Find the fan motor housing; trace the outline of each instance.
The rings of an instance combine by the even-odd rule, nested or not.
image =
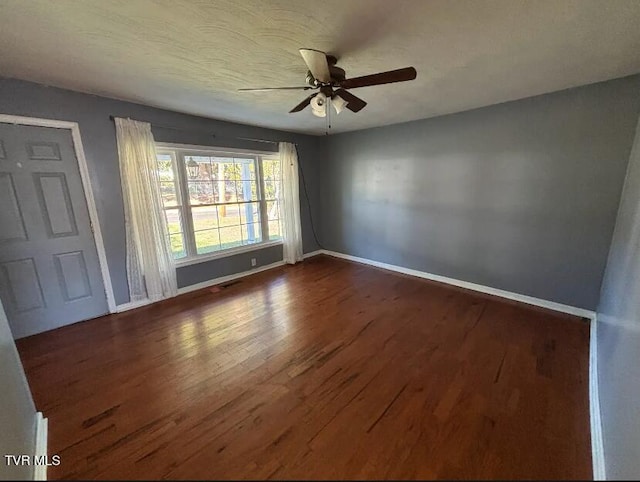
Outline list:
[[[345,80],[346,76],[345,70],[341,68],[334,65],[329,65],[329,70],[331,77],[332,80],[340,82]]]
[[[332,83],[344,81],[346,77],[345,71],[341,68],[334,65],[329,65],[329,70],[331,78]],[[322,84],[316,79],[309,70],[306,75],[306,82],[309,86],[314,87],[318,87]]]

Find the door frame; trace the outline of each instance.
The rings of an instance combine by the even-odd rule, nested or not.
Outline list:
[[[43,127],[62,129],[69,129],[71,133],[79,171],[89,215],[90,223],[97,252],[109,313],[116,313],[116,307],[111,279],[97,210],[90,179],[88,167],[81,138],[79,126],[77,122],[19,116],[0,113],[0,123],[19,125]]]

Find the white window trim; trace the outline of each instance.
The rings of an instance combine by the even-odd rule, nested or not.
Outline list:
[[[220,154],[244,154],[257,160],[264,158],[273,158],[278,156],[278,151],[264,151],[252,149],[243,149],[209,146],[155,142],[158,150],[186,151],[196,155],[209,155],[213,152]],[[239,246],[205,254],[188,256],[183,258],[174,259],[176,268],[193,265],[224,258],[248,252],[257,251],[274,246],[283,245],[283,239],[263,240],[262,242]],[[179,156],[176,152],[174,159],[177,178],[175,182],[177,193],[180,198],[180,206],[187,200],[182,198],[182,192],[185,188],[183,174],[179,165]],[[256,162],[260,173],[258,178],[260,182],[259,189],[263,189],[262,162]],[[183,242],[187,243],[186,236],[194,235],[185,233],[185,220],[183,220]],[[185,212],[182,207],[176,207],[181,213]],[[260,202],[261,206],[266,206],[266,202]],[[188,227],[193,231],[190,222]],[[195,206],[189,206],[189,213],[191,208]],[[263,214],[261,211],[261,219],[263,219]],[[162,209],[173,209],[172,207]]]

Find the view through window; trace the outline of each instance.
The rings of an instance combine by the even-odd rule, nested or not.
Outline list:
[[[280,161],[276,153],[268,154],[251,152],[241,153],[207,150],[158,147],[157,154],[159,181],[171,247],[175,259],[193,258],[226,250],[280,240],[282,236],[280,209],[281,197],[281,174]]]

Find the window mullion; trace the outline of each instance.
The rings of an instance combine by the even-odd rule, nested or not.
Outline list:
[[[196,256],[197,252],[196,250],[195,237],[189,195],[188,180],[184,158],[184,153],[177,149],[176,154],[177,169],[180,191],[181,207],[181,211],[183,226],[183,233],[185,245],[187,253],[187,257],[191,257]]]
[[[265,196],[266,191],[265,189],[262,160],[262,156],[257,156],[257,184],[260,212],[260,220],[262,236],[262,242],[267,242],[270,240],[269,231],[269,225],[267,215],[267,206]]]

